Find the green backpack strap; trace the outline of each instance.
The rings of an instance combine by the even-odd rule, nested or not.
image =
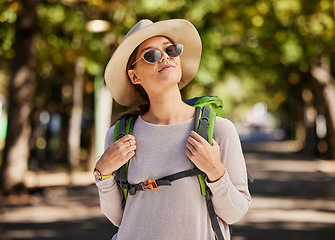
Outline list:
[[[217,116],[225,118],[225,113],[222,108],[223,108],[223,101],[219,97],[213,96],[205,96],[201,97],[197,97],[185,101],[187,104],[196,108],[196,112],[194,126],[194,131],[195,131],[212,145],[213,143],[213,137],[215,121]],[[206,191],[205,174],[201,174],[203,175],[198,175],[202,195],[206,196]]]
[[[196,108],[196,114],[194,128],[195,131],[212,145],[213,139],[214,128],[216,117],[216,112],[205,106],[202,107],[198,106]],[[204,173],[197,175],[200,185],[201,189],[201,193],[206,199],[206,204],[210,218],[213,230],[215,231],[218,240],[224,240],[224,238],[215,212],[213,203],[211,199],[212,193],[209,188],[206,184],[205,179],[206,175]]]
[[[217,116],[216,112],[207,107],[203,107],[197,106],[196,109],[196,113],[194,129],[196,132],[212,145],[213,143],[213,136],[215,123],[216,117]]]
[[[127,116],[121,117],[119,121],[116,123],[114,131],[114,142],[127,135],[128,134],[132,134],[136,119],[137,119],[138,115],[130,115],[132,116]],[[129,181],[127,180],[128,172],[129,160],[128,162],[121,167],[121,168],[116,171],[115,176],[115,177],[119,183],[119,184],[126,183]],[[128,194],[128,190],[123,188],[123,192],[124,198],[126,201]]]
[[[212,110],[207,107],[203,107],[197,106],[196,109],[196,113],[194,127],[194,131],[195,131],[207,141],[212,145],[213,141],[214,125],[215,125],[216,115],[215,111],[210,111]],[[201,174],[197,176],[200,184],[202,196],[206,196],[206,191],[205,174]]]

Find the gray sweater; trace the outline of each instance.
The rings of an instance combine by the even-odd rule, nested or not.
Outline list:
[[[115,225],[119,227],[118,233],[111,239],[116,240],[169,240],[173,239],[192,240],[210,240],[215,239],[207,209],[205,199],[201,194],[200,187],[197,177],[188,177],[174,181],[171,186],[161,186],[154,190],[139,191],[133,196],[129,195],[124,210],[122,206],[122,196],[113,176],[103,181],[96,181],[99,191],[101,209],[105,216]],[[130,161],[128,175],[128,182],[134,184],[150,179],[154,180],[184,170],[194,168],[194,165],[185,154],[187,139],[192,129],[194,118],[181,123],[170,125],[156,125],[145,122],[140,116],[135,123],[134,130],[137,146],[136,154]],[[238,135],[234,126],[229,120],[217,117],[213,138],[219,143],[221,154],[221,160],[226,169],[224,176],[214,183],[207,183],[213,194],[213,203],[225,240],[230,240],[228,225],[236,222],[242,218],[248,210],[250,203],[250,194],[248,190],[246,167]],[[114,126],[106,133],[105,149],[113,143],[114,133]]]

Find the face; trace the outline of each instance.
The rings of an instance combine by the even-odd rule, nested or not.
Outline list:
[[[139,47],[136,55],[135,60],[138,60],[132,69],[128,70],[129,77],[133,84],[141,84],[148,94],[152,91],[164,89],[169,86],[177,86],[177,84],[181,78],[181,70],[180,57],[170,57],[165,51],[166,47],[170,46],[172,44],[170,40],[164,37],[153,37],[143,42]],[[154,49],[158,49],[161,53],[161,58],[158,62],[154,63],[149,63],[145,61],[142,57],[146,52]]]

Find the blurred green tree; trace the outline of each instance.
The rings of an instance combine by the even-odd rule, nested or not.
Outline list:
[[[28,94],[21,99],[27,105],[32,102],[32,112],[31,117],[32,131],[29,142],[25,139],[25,146],[29,146],[31,151],[15,163],[8,159],[8,150],[4,150],[2,170],[16,163],[27,168],[28,157],[30,169],[69,169],[69,164],[74,169],[79,169],[81,160],[87,160],[92,153],[94,114],[94,90],[97,85],[103,85],[103,70],[110,57],[129,29],[140,19],[147,18],[156,21],[174,18],[183,18],[192,22],[199,30],[203,43],[203,52],[200,67],[196,79],[183,90],[184,99],[202,95],[217,95],[223,99],[228,117],[236,119],[244,114],[248,108],[259,102],[266,103],[270,112],[280,117],[287,130],[287,137],[300,140],[307,148],[315,149],[331,158],[335,156],[334,59],[334,0],[307,1],[299,0],[247,0],[243,1],[233,0],[224,1],[216,0],[205,1],[197,0],[141,0],[113,1],[95,0],[82,1],[76,0],[48,0],[39,2],[36,10],[38,18],[34,18],[33,10],[29,16],[33,21],[32,29],[37,27],[38,36],[31,40],[31,45],[36,52],[30,52],[31,59],[35,58],[36,65],[29,65],[31,83],[37,82],[35,94],[33,85]],[[5,88],[14,82],[15,68],[11,72],[10,63],[14,66],[19,59],[23,60],[28,48],[22,49],[23,44],[17,44],[31,36],[17,37],[20,31],[17,27],[24,12],[23,4],[36,3],[36,1],[26,1],[2,0],[0,6],[0,93],[11,99],[19,90],[5,91]],[[109,31],[104,32],[87,31],[87,22],[97,19],[106,20],[110,25]],[[327,134],[320,139],[316,139],[316,120],[317,115],[325,115],[327,120]],[[8,128],[8,135],[5,149],[9,149],[11,139],[14,135],[15,127],[13,122]],[[114,103],[113,116],[126,109]],[[72,149],[70,138],[74,125],[76,143]],[[54,119],[58,119],[59,128],[56,134],[51,126]],[[2,172],[2,179],[10,179]],[[17,119],[9,121],[18,123]],[[75,111],[77,105],[79,111]]]
[[[4,154],[3,162],[1,166],[1,183],[0,187],[1,191],[6,193],[15,190],[20,191],[23,186],[23,178],[28,166],[27,163],[29,155],[29,139],[31,132],[31,127],[29,119],[31,111],[31,102],[33,98],[35,90],[35,57],[36,49],[35,40],[37,21],[37,10],[38,1],[27,1],[22,2],[22,6],[11,6],[15,8],[19,8],[17,18],[15,22],[15,36],[13,48],[15,52],[12,64],[12,74],[10,84],[9,102],[8,123],[8,128],[5,146],[3,156]]]
[[[245,112],[245,108],[259,102],[265,102],[272,113],[279,114],[289,122],[288,137],[298,139],[305,146],[312,149],[317,149],[317,143],[311,135],[315,135],[315,116],[320,115],[327,115],[327,134],[328,157],[335,157],[335,114],[334,103],[335,99],[334,80],[334,54],[335,41],[334,36],[334,2],[330,0],[314,1],[285,0],[270,1],[258,0],[252,0],[240,1],[232,0],[223,2],[217,1],[212,1],[197,5],[199,13],[186,15],[192,22],[196,23],[203,40],[203,53],[201,65],[195,81],[189,87],[189,96],[203,94],[211,94],[218,95],[225,100],[227,113]],[[311,93],[309,99],[305,93]],[[312,146],[308,145],[311,138]]]

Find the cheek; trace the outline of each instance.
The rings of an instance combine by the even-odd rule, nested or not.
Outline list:
[[[145,63],[145,64],[138,65],[138,66],[136,70],[137,75],[140,79],[144,79],[148,77],[151,73],[153,71],[152,66],[148,65],[150,64]]]
[[[182,71],[180,67],[179,70],[177,73],[178,74],[177,78],[180,79],[181,79],[182,75]]]
[[[182,70],[180,61],[179,60],[177,67],[178,65],[178,70],[180,71],[178,71],[180,75],[181,78],[182,74]]]

